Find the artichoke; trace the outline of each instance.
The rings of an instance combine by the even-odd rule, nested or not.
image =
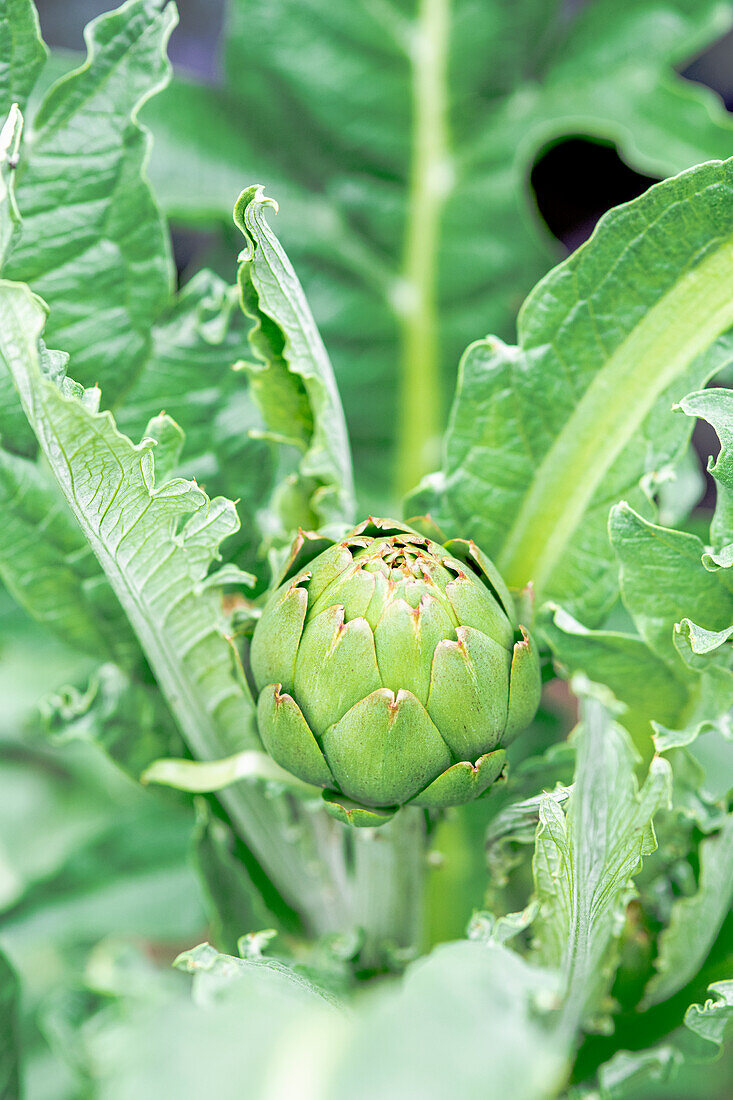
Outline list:
[[[264,747],[279,765],[308,783],[321,786],[332,813],[354,824],[372,825],[384,820],[407,802],[431,809],[463,803],[480,796],[504,770],[507,744],[533,719],[540,698],[540,672],[536,648],[526,629],[516,626],[512,598],[493,564],[473,542],[455,539],[443,545],[396,521],[369,518],[336,543],[300,533],[284,578],[266,605],[251,640],[251,669],[258,692],[258,724]]]

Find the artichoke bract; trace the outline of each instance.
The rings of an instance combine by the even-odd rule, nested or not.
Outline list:
[[[283,580],[267,604],[252,636],[251,668],[258,691],[258,724],[263,745],[279,765],[308,783],[320,786],[332,812],[353,824],[375,825],[406,803],[433,809],[463,803],[481,795],[503,771],[508,743],[532,720],[540,699],[540,671],[536,648],[526,629],[516,624],[512,598],[492,562],[472,542],[456,539],[443,545],[396,521],[369,518],[337,543],[300,533]]]

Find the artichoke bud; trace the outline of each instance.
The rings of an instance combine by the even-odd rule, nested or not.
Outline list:
[[[354,824],[376,825],[407,803],[429,808],[461,804],[481,795],[503,771],[508,743],[532,720],[539,702],[540,676],[537,649],[525,628],[516,624],[512,598],[492,562],[473,543],[455,539],[443,546],[397,521],[369,519],[325,550],[323,539],[312,539],[312,559],[307,536],[300,535],[285,577],[266,605],[251,642],[251,668],[258,692],[258,724],[263,745],[278,764],[307,782],[324,788],[330,812]]]

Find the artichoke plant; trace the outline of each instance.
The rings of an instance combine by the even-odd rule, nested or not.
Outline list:
[[[473,542],[456,539],[442,545],[400,522],[369,518],[339,541],[330,542],[301,532],[283,578],[264,609],[251,642],[251,668],[258,691],[258,724],[264,746],[278,764],[304,781],[322,787],[331,812],[353,824],[373,825],[386,819],[407,802],[431,809],[463,803],[480,796],[504,770],[507,744],[533,719],[541,695],[538,651],[525,628],[516,624],[512,598],[493,564]]]

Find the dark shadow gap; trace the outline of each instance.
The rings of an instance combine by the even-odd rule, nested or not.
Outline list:
[[[623,161],[613,145],[584,136],[577,135],[564,138],[546,147],[536,160],[531,172],[530,181],[540,213],[553,235],[571,252],[590,236],[598,220],[607,210],[642,194],[656,179],[636,172]]]

